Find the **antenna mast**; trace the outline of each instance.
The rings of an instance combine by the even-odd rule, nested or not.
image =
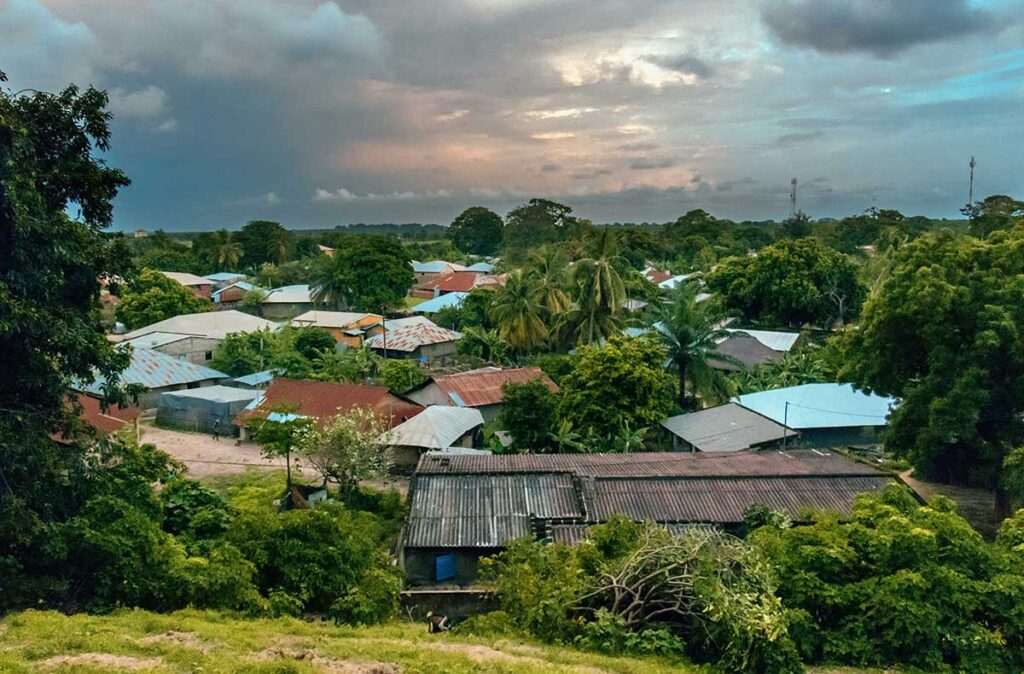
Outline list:
[[[791,216],[795,216],[797,211],[797,189],[798,181],[796,177],[791,179],[790,203],[791,203]]]
[[[969,163],[970,170],[969,187],[969,199],[967,205],[968,209],[972,208],[974,202],[973,197],[973,193],[974,171],[976,165],[976,161],[974,156],[972,156]]]

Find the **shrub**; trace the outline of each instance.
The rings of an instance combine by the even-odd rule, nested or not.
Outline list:
[[[196,481],[184,479],[174,479],[160,491],[159,497],[164,517],[163,526],[164,530],[174,535],[186,535],[192,539],[213,538],[219,536],[225,532],[230,524],[231,514],[227,504],[214,492]]]

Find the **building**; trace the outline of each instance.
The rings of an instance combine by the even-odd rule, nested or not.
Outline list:
[[[462,292],[467,293],[476,288],[497,288],[503,286],[507,279],[507,275],[495,275],[465,270],[460,270],[432,276],[416,283],[410,291],[410,296],[415,297],[431,298],[454,292]]]
[[[262,371],[238,377],[233,380],[232,385],[239,388],[256,389],[264,389],[277,375],[282,373],[274,370],[265,370]]]
[[[161,394],[158,404],[156,418],[157,422],[170,426],[196,431],[210,433],[216,430],[227,437],[238,433],[233,423],[235,416],[254,400],[258,393],[254,390],[218,385],[190,390],[172,391]]]
[[[447,308],[458,308],[469,294],[468,292],[450,292],[424,301],[412,307],[411,311],[415,313],[432,314]]]
[[[661,424],[672,438],[674,451],[703,452],[729,452],[776,447],[786,438],[791,443],[799,433],[734,403],[724,405],[664,419]]]
[[[661,270],[648,263],[641,273],[651,284],[658,285],[674,277],[671,272],[665,270]]]
[[[83,434],[70,430],[66,432],[52,434],[51,438],[57,442],[66,445],[71,445],[83,442],[91,442],[96,436],[103,437],[114,433],[128,425],[137,423],[138,418],[142,412],[141,408],[133,406],[122,407],[115,405],[108,406],[104,411],[99,397],[82,393],[75,393],[75,403],[78,407],[78,419],[92,431]]]
[[[443,362],[456,354],[457,341],[463,337],[461,333],[440,327],[422,315],[407,318],[388,320],[381,326],[377,326],[368,331],[371,336],[364,342],[367,346],[386,358],[408,358],[423,361],[439,361]]]
[[[232,308],[239,306],[248,292],[261,289],[259,287],[245,281],[237,281],[214,290],[211,294],[211,298],[215,305],[215,310],[222,310]]]
[[[800,333],[727,328],[729,335],[718,343],[715,351],[735,359],[739,364],[722,361],[710,361],[715,370],[734,371],[744,368],[751,368],[780,360],[797,345],[801,337]]]
[[[274,320],[284,320],[292,318],[313,309],[315,304],[312,298],[312,292],[310,286],[306,284],[283,286],[269,291],[262,300],[261,309],[263,317]]]
[[[423,411],[390,431],[382,440],[393,446],[393,463],[398,472],[411,471],[416,467],[421,455],[429,451],[448,452],[473,448],[482,442],[482,427],[485,420],[477,409],[434,405],[426,407]]]
[[[325,426],[330,419],[358,407],[369,409],[379,414],[389,429],[399,425],[423,411],[422,406],[383,387],[356,384],[275,378],[263,392],[235,418],[235,423],[240,426],[243,440],[247,437],[246,425],[249,420],[256,418],[276,420],[291,417],[302,417],[314,419],[319,427]]]
[[[413,260],[412,265],[416,283],[426,280],[433,277],[450,273],[456,271],[462,271],[466,269],[463,265],[442,260],[436,260],[425,262],[421,262]]]
[[[500,413],[503,399],[503,385],[510,383],[521,384],[539,380],[552,391],[558,391],[557,385],[539,368],[533,367],[506,369],[495,367],[487,367],[453,375],[435,376],[406,393],[409,398],[423,405],[444,405],[479,409],[485,421],[494,421]]]
[[[262,330],[276,330],[279,326],[275,323],[237,310],[226,310],[175,316],[132,331],[120,337],[120,341],[136,348],[152,349],[168,355],[186,359],[200,365],[209,363],[221,342],[230,334],[256,332]]]
[[[291,322],[296,326],[317,328],[325,331],[332,335],[337,343],[357,348],[361,346],[368,331],[371,327],[381,324],[385,319],[382,315],[370,313],[312,310],[295,317]]]
[[[534,538],[571,543],[585,537],[587,528],[616,515],[673,526],[700,525],[738,530],[749,507],[760,505],[786,513],[797,521],[809,509],[849,512],[857,494],[877,491],[895,480],[894,476],[831,452],[803,450],[786,452],[592,454],[449,455],[430,453],[423,456],[410,483],[409,514],[402,541],[401,561],[408,586],[469,585],[475,582],[479,558],[497,553],[515,539]]]
[[[734,403],[786,427],[800,432],[799,445],[803,447],[834,447],[848,445],[875,444],[879,443],[879,432],[887,426],[889,413],[897,402],[893,398],[857,391],[851,384],[817,383],[746,394],[733,399]]]
[[[209,279],[189,273],[183,272],[179,272],[161,271],[160,273],[192,291],[196,296],[204,298],[209,298],[212,292],[213,282]]]
[[[219,272],[212,274],[206,275],[205,278],[211,281],[214,285],[214,289],[223,288],[227,286],[246,279],[246,275],[235,272]]]
[[[481,272],[486,274],[490,274],[494,272],[496,268],[493,264],[486,262],[481,261],[473,264],[466,267],[467,271]]]
[[[147,409],[156,407],[160,396],[163,392],[197,388],[215,385],[230,376],[216,370],[193,363],[183,358],[177,358],[152,349],[133,348],[129,365],[120,375],[120,383],[142,385],[146,391],[139,395],[139,406]],[[102,398],[105,377],[98,374],[93,382],[76,386],[79,391]]]

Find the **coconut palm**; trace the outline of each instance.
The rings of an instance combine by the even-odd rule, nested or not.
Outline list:
[[[535,298],[535,289],[520,270],[509,275],[505,286],[496,293],[494,304],[491,310],[492,316],[498,326],[499,334],[509,345],[518,350],[527,351],[542,345],[548,337],[548,331]]]
[[[561,315],[568,311],[571,305],[571,300],[565,289],[567,261],[558,248],[548,245],[531,252],[528,257],[527,264],[527,270],[532,280],[534,291],[534,301],[544,309],[549,319]]]
[[[679,283],[670,296],[671,302],[656,306],[653,316],[653,331],[665,347],[671,368],[677,373],[679,383],[678,390],[678,405],[684,409],[694,406],[698,397],[718,401],[729,398],[729,380],[723,372],[712,367],[714,361],[736,365],[741,365],[735,358],[717,352],[717,345],[730,334],[718,326],[716,316],[708,303],[697,303],[697,290],[691,283]]]
[[[223,268],[232,270],[236,268],[244,252],[240,244],[235,241],[231,233],[225,229],[219,229],[211,234],[209,253],[210,260],[218,269]]]
[[[328,309],[343,310],[348,310],[350,306],[351,289],[347,281],[339,271],[333,258],[324,257],[318,263],[314,272],[314,281],[311,285],[311,296],[314,302]]]
[[[625,263],[616,253],[614,236],[610,230],[604,228],[595,237],[592,256],[575,262],[570,273],[575,295],[575,308],[567,314],[561,328],[574,343],[594,345],[621,331],[622,324],[620,313],[626,298],[624,283],[618,268]]]

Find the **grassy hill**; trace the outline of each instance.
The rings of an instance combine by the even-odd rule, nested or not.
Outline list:
[[[707,669],[661,660],[607,657],[565,648],[453,634],[430,635],[423,624],[397,622],[371,628],[352,628],[288,619],[243,620],[212,612],[190,611],[162,614],[133,610],[106,616],[74,615],[34,611],[11,614],[0,621],[0,672],[104,672],[121,671],[294,674],[358,674],[496,672],[520,673],[579,672],[651,673],[702,672]]]

